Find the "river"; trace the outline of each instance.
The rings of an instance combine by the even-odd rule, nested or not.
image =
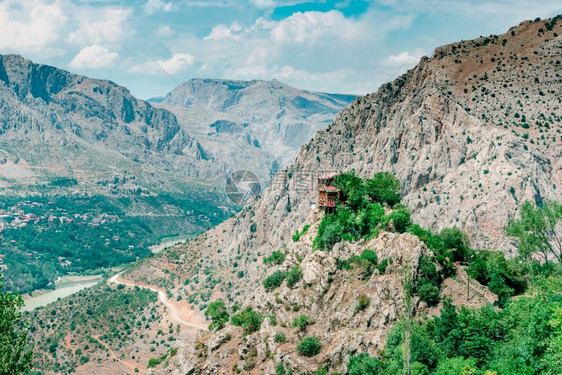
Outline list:
[[[55,284],[55,290],[50,290],[36,291],[36,296],[24,296],[24,303],[23,311],[31,311],[39,307],[45,306],[61,298],[69,296],[82,290],[93,286],[100,282],[103,276],[99,275],[97,276],[66,276],[59,279]]]

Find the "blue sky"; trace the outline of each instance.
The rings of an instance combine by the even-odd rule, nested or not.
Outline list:
[[[422,55],[430,55],[436,46],[456,41],[475,38],[481,35],[498,34],[526,19],[543,18],[562,13],[562,3],[558,0],[504,0],[496,1],[474,0],[219,0],[152,0],[130,1],[95,0],[2,0],[0,4],[0,53],[18,53],[37,62],[49,64],[91,77],[109,79],[129,88],[133,94],[143,98],[166,94],[179,82],[196,77],[252,80],[274,78],[300,88],[328,92],[362,94],[375,91],[379,86],[416,65]]]

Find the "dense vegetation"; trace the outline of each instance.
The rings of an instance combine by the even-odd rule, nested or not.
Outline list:
[[[22,323],[20,310],[23,305],[23,300],[19,295],[8,293],[0,293],[0,375],[16,375],[21,374],[31,367],[31,360],[32,352],[27,349],[27,327]],[[0,273],[0,288],[2,284],[2,276]]]
[[[339,241],[375,237],[381,229],[398,232],[408,232],[417,236],[434,254],[433,258],[423,257],[420,263],[420,273],[412,291],[430,306],[439,303],[440,285],[444,278],[452,276],[457,272],[455,264],[461,262],[469,265],[467,272],[497,295],[499,306],[504,306],[511,296],[522,293],[527,285],[521,263],[517,260],[506,259],[500,251],[476,251],[470,248],[468,236],[457,228],[445,228],[438,233],[427,230],[412,222],[408,209],[400,204],[400,184],[395,177],[387,173],[377,173],[373,179],[362,180],[354,172],[337,175],[334,183],[341,191],[346,205],[338,205],[336,213],[327,213],[320,224],[314,246],[328,251]],[[529,208],[528,204],[524,204],[522,210],[523,218],[512,222],[513,229],[508,229],[508,233],[521,237],[520,243],[527,248],[534,246],[529,252],[544,252],[554,245],[540,247],[540,238],[549,238],[553,236],[553,220],[562,217],[560,205],[549,203],[538,211]],[[339,266],[346,268],[352,264],[361,265],[366,269],[366,275],[372,273],[373,266],[383,274],[389,260],[384,260],[377,266],[376,253],[371,267],[366,267],[370,260],[360,258],[339,261]],[[529,223],[547,228],[536,238],[531,235],[532,229]]]
[[[380,359],[372,358],[365,354],[352,357],[349,366],[349,374],[392,374],[403,373],[409,368],[411,375],[422,374],[559,374],[562,356],[562,277],[558,276],[537,280],[528,296],[523,296],[511,302],[506,308],[498,310],[489,305],[478,309],[456,308],[445,298],[440,316],[418,322],[414,322],[410,330],[409,345],[405,345],[407,327],[404,321],[397,324],[388,336],[386,348]],[[404,359],[410,357],[410,362]]]
[[[351,357],[348,365],[349,373],[354,375],[407,373],[412,374],[483,374],[487,375],[508,374],[559,374],[562,363],[562,265],[551,261],[557,260],[562,212],[560,203],[550,202],[538,208],[527,202],[521,206],[521,218],[512,221],[506,231],[518,241],[519,257],[515,259],[506,259],[501,252],[483,251],[474,252],[461,234],[449,230],[436,235],[417,227],[409,228],[416,234],[434,251],[446,267],[452,260],[468,261],[468,274],[486,286],[498,296],[498,305],[501,309],[488,305],[478,308],[454,307],[449,299],[445,299],[439,316],[407,323],[407,318],[394,326],[388,337],[386,347],[379,359],[363,353]],[[432,279],[435,272],[433,264],[422,260],[421,268],[422,278]],[[421,298],[422,288],[418,282],[417,291]],[[434,284],[437,297],[439,292],[438,284]],[[524,293],[516,299],[510,297]]]
[[[194,230],[193,223],[186,217],[182,220],[183,210],[194,209],[192,201],[168,195],[158,197],[122,198],[113,198],[102,196],[81,197],[75,196],[26,197],[28,198],[4,197],[0,198],[0,209],[10,214],[5,220],[9,226],[2,233],[1,249],[5,257],[2,261],[7,268],[4,272],[5,276],[5,289],[24,293],[53,286],[52,282],[59,276],[71,273],[83,273],[106,267],[111,267],[130,262],[149,255],[148,246],[156,243],[165,235]],[[167,228],[167,233],[157,228],[168,220],[161,216],[158,223],[131,214],[132,207],[140,207],[151,212],[159,212],[173,204],[178,213],[169,213],[169,219],[174,218],[176,225]],[[23,225],[12,225],[14,221],[32,214],[34,218]],[[200,221],[199,215],[209,207],[202,207],[193,214],[196,221]],[[206,226],[214,224],[223,219],[222,215],[217,215]]]
[[[395,177],[387,173],[377,173],[374,178],[365,181],[352,172],[338,175],[333,184],[342,191],[342,197],[345,201],[345,205],[339,205],[335,213],[326,214],[320,225],[313,244],[316,249],[330,250],[334,244],[342,240],[349,241],[376,236],[381,228],[393,228],[402,233],[411,223],[409,211],[404,207],[398,205],[400,198],[399,192],[400,184]],[[389,213],[385,214],[384,204],[395,208]]]

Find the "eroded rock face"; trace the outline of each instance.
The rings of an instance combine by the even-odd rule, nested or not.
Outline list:
[[[257,374],[261,373],[274,374],[279,361],[299,372],[311,373],[324,365],[331,371],[343,371],[350,355],[359,352],[367,352],[374,354],[384,347],[385,337],[392,324],[405,314],[404,297],[404,275],[408,274],[415,280],[421,256],[433,256],[424,244],[413,235],[382,232],[378,238],[356,243],[340,243],[330,252],[309,250],[300,263],[295,259],[300,250],[297,243],[286,248],[288,256],[283,264],[268,269],[268,273],[274,273],[277,269],[288,270],[296,265],[302,269],[302,279],[292,289],[285,285],[272,291],[267,291],[261,286],[248,294],[245,304],[262,313],[265,319],[259,331],[245,336],[240,328],[230,325],[219,331],[200,335],[194,342],[179,350],[177,355],[171,358],[165,368],[152,370],[151,374],[228,374],[235,365]],[[367,277],[353,271],[336,269],[336,260],[358,255],[365,249],[374,249],[381,258],[389,258],[393,261],[384,274],[375,273]],[[322,345],[322,351],[312,359],[301,356],[295,351],[296,343],[305,336],[317,337]],[[303,330],[291,326],[294,319],[304,314],[314,321]],[[368,297],[368,305],[362,310],[357,308],[360,295]],[[274,336],[282,332],[286,338],[285,343],[275,342]],[[315,236],[315,227],[302,240],[309,240]],[[275,323],[271,321],[270,316],[275,316]]]

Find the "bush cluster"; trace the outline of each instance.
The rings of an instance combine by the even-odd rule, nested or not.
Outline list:
[[[232,316],[231,321],[233,325],[240,326],[243,328],[245,334],[250,334],[258,331],[261,327],[261,325],[264,319],[262,314],[253,310],[251,307],[247,307],[246,309],[239,313]]]
[[[272,274],[264,279],[263,284],[264,288],[269,291],[274,289],[280,287],[285,279],[287,280],[287,286],[291,288],[299,282],[302,277],[302,271],[299,266],[295,265],[290,270],[286,272],[279,270],[276,271]]]
[[[318,338],[307,336],[300,341],[297,346],[297,351],[300,355],[308,357],[312,357],[318,354],[322,347]]]

